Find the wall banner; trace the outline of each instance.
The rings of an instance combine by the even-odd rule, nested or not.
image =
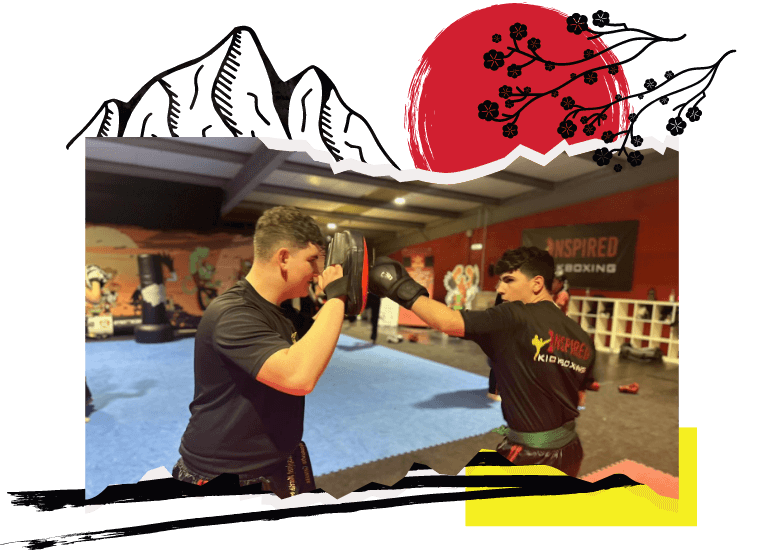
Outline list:
[[[639,222],[635,220],[618,222],[583,225],[562,226],[547,228],[524,229],[522,235],[522,246],[534,246],[547,251],[554,257],[556,268],[564,271],[572,288],[589,288],[597,290],[624,291],[632,290],[635,253]]]

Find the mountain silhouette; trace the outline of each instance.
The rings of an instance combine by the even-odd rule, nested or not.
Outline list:
[[[399,169],[383,148],[367,121],[344,102],[330,78],[318,67],[310,66],[285,82],[280,79],[252,29],[244,26],[236,28],[206,54],[161,73],[150,80],[128,101],[113,99],[105,101],[86,125],[67,145],[67,150],[79,137],[231,137],[246,136],[306,141],[314,149],[328,152],[335,161],[350,159],[375,165],[390,165]]]

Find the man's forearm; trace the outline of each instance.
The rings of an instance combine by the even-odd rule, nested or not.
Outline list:
[[[345,302],[341,299],[331,299],[324,304],[315,318],[314,323],[305,335],[288,350],[288,357],[298,365],[306,386],[313,388],[324,371],[332,356],[339,337],[345,312]]]
[[[429,298],[425,296],[421,296],[414,303],[412,307],[413,312],[430,326],[435,329],[452,336],[460,337],[464,336],[464,323],[463,318],[460,312],[449,308],[445,305]]]
[[[312,320],[316,321],[319,317],[321,311],[324,304],[322,304],[319,308],[315,315],[312,318]],[[345,300],[344,303],[345,305]]]

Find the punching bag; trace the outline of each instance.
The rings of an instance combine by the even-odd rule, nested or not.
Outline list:
[[[138,258],[138,264],[141,288],[142,306],[142,323],[134,328],[135,340],[139,343],[159,343],[173,340],[173,328],[169,322],[166,307],[166,290],[163,278],[162,266],[166,265],[173,271],[172,260],[167,256],[148,254],[140,254]]]

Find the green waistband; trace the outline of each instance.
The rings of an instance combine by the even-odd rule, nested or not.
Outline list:
[[[575,430],[575,421],[571,420],[560,427],[553,430],[538,432],[519,432],[508,427],[506,437],[510,442],[538,449],[558,449],[573,441],[577,436]]]

